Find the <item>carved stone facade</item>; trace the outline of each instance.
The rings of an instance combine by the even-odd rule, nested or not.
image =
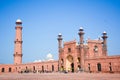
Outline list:
[[[40,72],[38,73],[45,72],[58,72],[56,71],[76,72],[82,71],[89,72],[104,72],[109,73],[107,72],[116,73],[120,73],[120,56],[108,56],[107,51],[107,33],[105,32],[103,32],[102,39],[94,40],[90,40],[89,38],[85,44],[84,41],[84,31],[82,27],[80,28],[78,34],[80,38],[80,40],[78,44],[76,40],[66,42],[65,41],[63,45],[62,43],[62,35],[61,33],[59,34],[57,39],[58,39],[59,60],[57,61],[52,60],[48,61],[27,63],[26,64],[22,64],[22,28],[22,22],[21,20],[17,20],[16,23],[16,35],[14,43],[15,43],[15,47],[13,56],[14,58],[14,64],[0,64],[0,73],[23,72]],[[62,44],[63,46],[62,48]]]

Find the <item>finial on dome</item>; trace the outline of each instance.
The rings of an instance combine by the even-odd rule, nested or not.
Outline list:
[[[21,19],[17,19],[16,22],[16,24],[22,24],[22,23]]]

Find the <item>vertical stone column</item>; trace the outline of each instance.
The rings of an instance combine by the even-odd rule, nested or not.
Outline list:
[[[62,46],[62,34],[60,32],[58,35],[58,39],[57,37],[58,41],[58,46],[59,58],[58,65],[59,69],[58,67],[59,71],[61,68],[61,58]]]
[[[84,70],[84,44],[83,46],[84,40],[84,31],[82,27],[80,27],[78,35],[79,35],[80,39],[80,47],[79,45],[81,57],[80,58],[81,69]]]
[[[15,26],[16,32],[16,34],[14,44],[15,45],[14,50],[14,55],[13,53],[14,59],[14,64],[22,64],[22,22],[19,18],[16,22],[16,28]]]
[[[102,39],[103,37],[103,56],[107,56],[107,39],[108,37],[106,32],[104,30],[103,34]]]

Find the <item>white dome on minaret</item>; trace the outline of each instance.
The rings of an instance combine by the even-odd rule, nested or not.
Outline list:
[[[17,19],[16,22],[22,22],[21,19]]]
[[[83,27],[80,27],[80,29],[83,29]]]
[[[105,33],[106,33],[106,31],[102,32]]]
[[[62,35],[60,32],[58,35]]]

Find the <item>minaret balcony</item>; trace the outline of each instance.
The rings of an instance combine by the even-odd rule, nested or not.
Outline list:
[[[21,29],[22,31],[22,27],[19,25],[14,28],[16,29]]]
[[[23,41],[14,41],[14,43],[21,43],[22,45]]]
[[[22,57],[24,55],[22,54],[15,53],[15,54],[12,55],[14,56],[18,56]]]

